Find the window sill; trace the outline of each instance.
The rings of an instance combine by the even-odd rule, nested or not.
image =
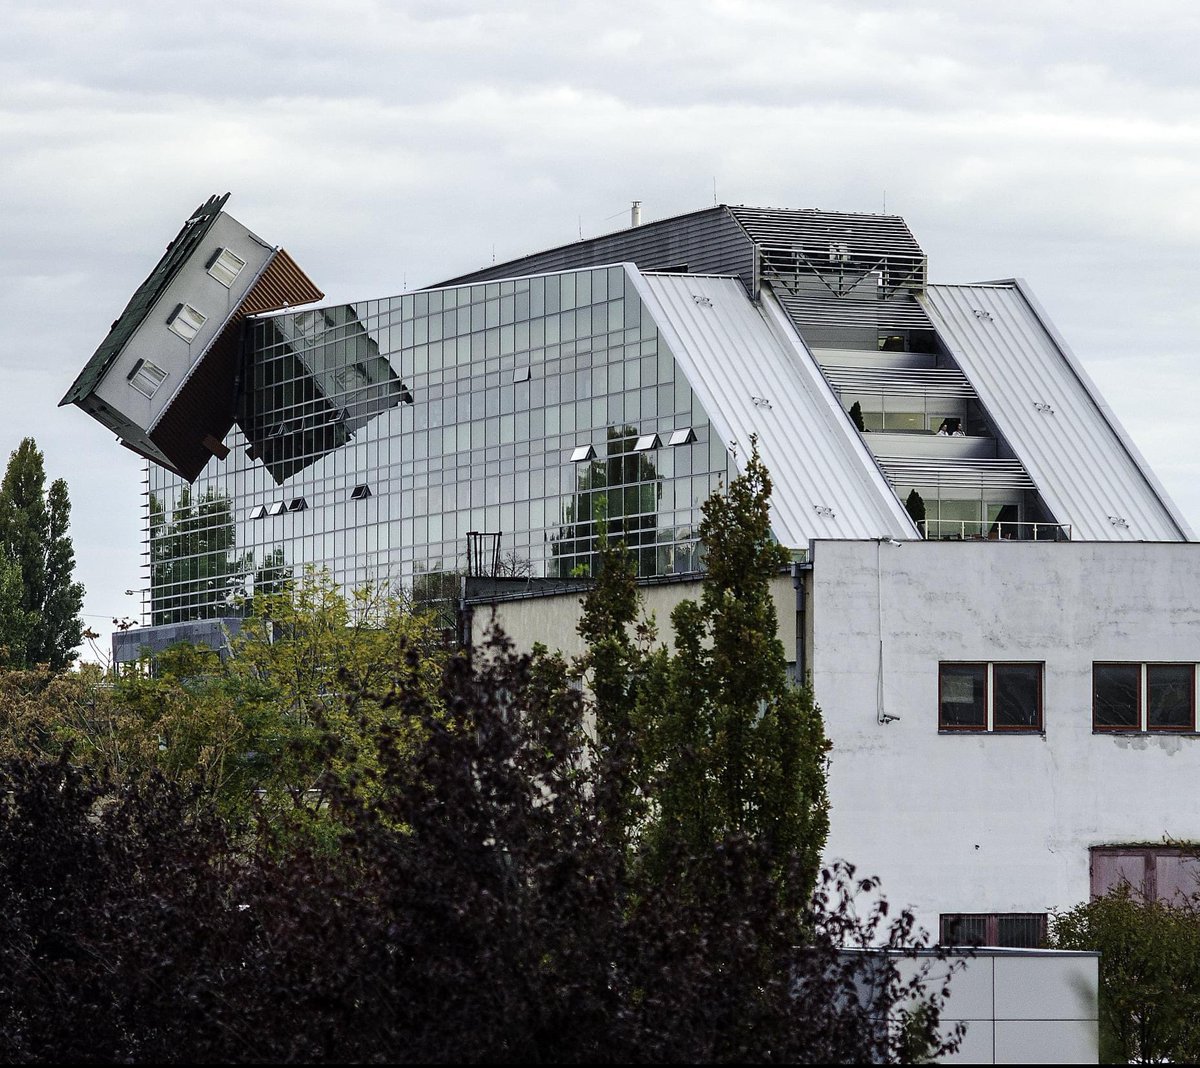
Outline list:
[[[1200,737],[1200,731],[1192,729],[1152,729],[1148,730],[1132,729],[1099,729],[1093,728],[1093,736],[1126,738],[1133,737],[1185,737],[1196,738]]]
[[[1044,737],[1046,733],[1044,729],[1011,729],[987,731],[983,729],[948,728],[939,728],[937,733],[942,736],[991,737],[1017,736],[1024,737]]]

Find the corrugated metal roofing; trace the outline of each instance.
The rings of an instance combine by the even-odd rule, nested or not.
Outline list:
[[[748,289],[754,285],[755,258],[753,242],[723,205],[647,223],[535,253],[480,269],[437,284],[434,288],[624,262],[634,262],[643,270],[669,270],[702,273],[738,274]]]
[[[749,452],[751,434],[758,434],[760,452],[773,478],[772,521],[777,539],[791,547],[802,547],[815,538],[919,537],[914,527],[780,306],[765,292],[761,307],[755,307],[736,278],[692,275],[644,275],[628,264],[629,272],[675,358],[725,443],[737,442],[740,463]]]
[[[1166,541],[1194,540],[1191,532],[1022,282],[929,286],[922,303],[996,425],[1023,462],[1057,521],[1071,525],[1075,540]]]
[[[771,245],[810,246],[824,251],[830,242],[846,242],[855,248],[882,254],[904,255],[924,259],[924,253],[901,216],[895,216],[824,211],[820,209],[759,208],[731,204],[727,209],[755,242]]]

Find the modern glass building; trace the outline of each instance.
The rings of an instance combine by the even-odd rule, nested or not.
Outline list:
[[[254,588],[308,565],[328,569],[345,588],[388,582],[430,590],[465,570],[468,533],[497,534],[498,571],[503,575],[563,578],[589,573],[599,514],[606,509],[610,527],[636,549],[641,574],[652,576],[696,570],[699,507],[719,482],[730,478],[729,454],[643,301],[630,271],[620,265],[416,292],[388,299],[256,318],[247,325],[246,384],[238,426],[227,437],[228,457],[212,461],[192,483],[159,465],[149,464],[147,532],[150,556],[149,622],[160,624],[230,614]]]

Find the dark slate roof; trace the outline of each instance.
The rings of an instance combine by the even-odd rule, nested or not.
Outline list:
[[[212,226],[229,197],[228,192],[222,196],[213,195],[192,214],[151,273],[139,287],[98,348],[61,401],[60,406],[80,401],[94,391],[109,367],[144,320],[155,303]]]

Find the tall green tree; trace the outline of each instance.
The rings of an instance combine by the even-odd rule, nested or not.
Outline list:
[[[75,553],[69,533],[70,502],[65,481],[57,478],[46,492],[44,458],[33,438],[25,438],[11,455],[0,488],[0,626],[5,627],[0,642],[7,648],[9,662],[21,666],[45,663],[57,670],[75,659],[74,649],[82,640],[81,609],[84,589],[73,580]],[[19,591],[13,579],[13,572],[19,573]]]
[[[790,680],[771,592],[771,581],[790,563],[790,553],[771,537],[769,505],[772,483],[755,444],[744,473],[706,501],[699,533],[704,548],[706,572],[700,601],[683,601],[671,615],[676,634],[674,655],[662,654],[652,663],[642,701],[656,774],[652,789],[659,812],[649,838],[652,854],[675,855],[682,846],[689,855],[704,856],[719,841],[738,834],[761,843],[776,866],[776,876],[795,902],[804,900],[815,884],[828,827],[825,762],[829,746],[811,690]]]

